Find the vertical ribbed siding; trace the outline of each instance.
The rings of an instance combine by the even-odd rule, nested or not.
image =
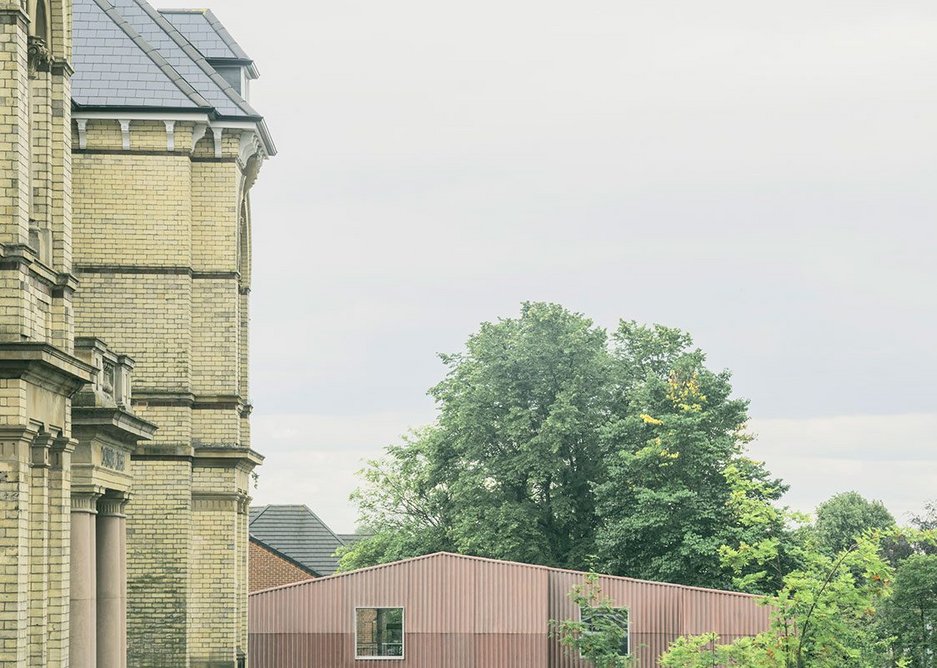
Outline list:
[[[630,641],[632,652],[636,655],[638,668],[652,668],[657,665],[657,659],[675,639],[681,636],[715,632],[728,641],[743,636],[755,635],[769,627],[769,609],[758,604],[756,597],[735,593],[691,588],[667,584],[613,577],[599,577],[599,583],[603,596],[612,600],[615,605],[629,609]],[[560,620],[578,617],[578,612],[567,596],[573,585],[584,583],[584,574],[565,571],[552,571],[550,579],[551,606],[549,618]],[[551,668],[576,668],[591,665],[565,651],[557,641],[551,641]]]
[[[250,655],[252,668],[341,668],[361,665],[373,668],[570,668],[588,665],[576,657],[568,656],[548,634],[549,619],[577,618],[578,612],[566,596],[572,585],[583,581],[583,574],[528,565],[443,554],[438,554],[252,594],[250,598]],[[632,646],[640,658],[640,668],[653,668],[657,657],[678,635],[715,631],[728,638],[757,633],[768,626],[768,611],[748,596],[604,576],[599,581],[605,595],[630,611]],[[354,611],[355,607],[405,607],[405,656],[403,660],[354,660]]]

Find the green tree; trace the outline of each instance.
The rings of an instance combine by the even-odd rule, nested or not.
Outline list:
[[[728,373],[707,370],[704,356],[680,330],[622,322],[612,339],[585,317],[553,304],[525,303],[519,317],[482,324],[461,353],[441,356],[449,371],[443,381],[429,391],[439,409],[437,423],[387,451],[385,458],[369,464],[357,494],[363,528],[375,536],[355,544],[343,557],[342,567],[353,567],[443,549],[469,554],[585,570],[595,563],[613,573],[702,585],[725,586],[732,575],[720,562],[718,547],[763,529],[761,525],[745,525],[732,500],[741,488],[748,505],[769,504],[785,490],[757,463],[743,457],[747,403],[732,397]]]
[[[778,480],[772,480],[762,465],[743,456],[744,446],[751,438],[745,431],[748,402],[733,398],[729,373],[708,370],[703,352],[693,347],[689,334],[661,326],[650,328],[623,321],[614,338],[613,367],[620,382],[616,399],[620,407],[602,429],[608,455],[607,478],[595,485],[600,520],[597,551],[603,568],[634,577],[704,586],[726,587],[732,580],[719,556],[720,547],[766,527],[760,524],[745,525],[741,510],[732,503],[744,500],[745,512],[763,511],[787,489]]]
[[[868,501],[855,491],[851,491],[835,495],[818,506],[815,529],[821,548],[831,555],[846,549],[853,544],[857,536],[870,529],[887,529],[895,526],[895,520],[881,501]]]
[[[361,474],[366,483],[351,495],[358,507],[360,524],[370,536],[338,551],[340,570],[350,570],[438,551],[451,551],[456,548],[448,532],[447,510],[452,506],[442,473],[439,469],[441,441],[439,428],[428,427],[405,436],[402,444],[388,447],[384,458],[370,461]]]
[[[930,531],[937,530],[937,501],[926,503],[922,513],[914,515],[911,520],[911,524],[921,531]]]
[[[937,554],[913,554],[902,562],[897,571],[892,595],[884,609],[883,626],[886,633],[894,639],[894,650],[895,656],[906,661],[908,666],[915,668],[935,668],[937,664]]]
[[[853,545],[833,557],[816,549],[804,551],[802,566],[786,575],[780,592],[764,598],[772,611],[771,629],[757,636],[723,644],[713,634],[678,639],[661,659],[663,668],[711,668],[715,666],[746,666],[750,668],[878,668],[884,666],[891,642],[881,636],[876,613],[889,596],[893,570],[880,551],[882,535],[878,532],[870,532],[857,538]]]
[[[447,447],[438,467],[448,474],[446,482],[453,502],[451,531],[459,551],[548,565],[584,567],[593,551],[596,520],[592,484],[603,477],[600,429],[608,418],[611,383],[605,331],[581,315],[568,312],[557,304],[523,304],[520,318],[487,323],[468,341],[465,353],[442,356],[449,370],[446,378],[430,391],[439,406],[438,424]]]
[[[576,618],[564,620],[550,620],[551,635],[559,639],[560,643],[569,654],[575,658],[581,657],[591,662],[595,668],[628,668],[634,665],[634,649],[627,645],[629,620],[628,611],[615,607],[611,600],[603,595],[599,582],[598,574],[591,572],[586,575],[584,583],[574,585],[568,593],[569,599],[580,612]]]

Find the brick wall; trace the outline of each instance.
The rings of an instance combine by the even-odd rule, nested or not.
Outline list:
[[[135,452],[132,500],[128,505],[128,636],[131,666],[233,666],[246,648],[247,547],[246,536],[249,474],[258,459],[248,451],[247,398],[247,292],[240,276],[250,258],[244,258],[241,206],[244,178],[238,161],[240,142],[238,131],[225,132],[221,155],[216,154],[211,131],[192,148],[195,124],[176,121],[170,151],[166,124],[130,120],[128,151],[116,119],[89,119],[85,125],[85,148],[74,151],[74,268],[82,283],[74,304],[77,334],[97,337],[134,358],[134,411],[158,426],[155,439]]]
[[[313,579],[314,576],[255,541],[251,539],[249,554],[249,585],[252,592],[287,584]]]

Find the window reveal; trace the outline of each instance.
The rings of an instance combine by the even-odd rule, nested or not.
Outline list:
[[[356,608],[355,613],[355,652],[356,658],[402,658],[404,647],[404,615],[403,608]]]

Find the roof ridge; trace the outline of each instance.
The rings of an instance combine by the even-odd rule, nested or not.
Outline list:
[[[345,543],[324,521],[305,504],[303,504],[303,508],[317,520],[343,547]]]
[[[480,562],[511,565],[552,572],[580,575],[587,575],[588,571],[580,571],[514,561],[467,555],[444,551],[440,551],[348,571],[336,573],[310,581],[291,583],[253,592],[251,596],[289,587],[304,586],[327,580],[355,575],[361,573],[387,568],[401,564],[444,557],[465,559]],[[649,584],[685,590],[725,594],[747,598],[762,598],[761,596],[749,593],[664,582],[598,573],[599,577],[609,578],[645,584]]]
[[[266,511],[270,506],[270,504],[267,504],[263,506],[260,506],[261,509],[253,519],[249,519],[249,525],[254,521],[264,514]]]
[[[213,106],[159,53],[158,49],[154,47],[132,28],[116,7],[107,0],[93,0],[105,15],[119,28],[124,32],[127,36],[157,67],[162,73],[181,93],[198,107],[209,108]]]
[[[198,49],[168,20],[145,0],[134,0],[141,10],[151,18],[169,37],[209,78],[241,111],[250,116],[260,116],[241,95],[236,92],[229,82],[222,77],[207,61]],[[209,14],[210,10],[204,10]]]

